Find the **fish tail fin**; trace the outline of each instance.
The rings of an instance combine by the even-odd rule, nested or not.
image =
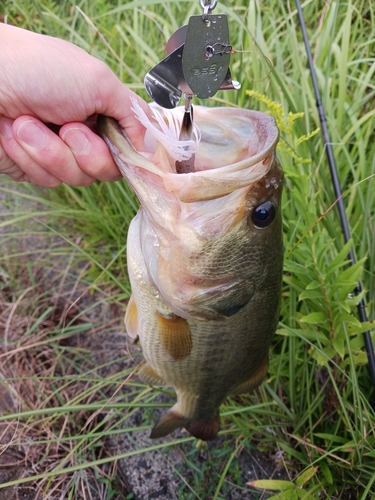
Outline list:
[[[191,434],[198,439],[205,441],[207,441],[215,439],[220,429],[220,417],[218,412],[215,417],[209,421],[189,421],[185,427],[188,431]]]
[[[211,421],[195,421],[185,417],[172,408],[162,417],[152,430],[150,436],[152,439],[164,437],[179,428],[183,427],[193,436],[204,441],[213,440],[217,435],[220,429],[220,419],[219,412]]]

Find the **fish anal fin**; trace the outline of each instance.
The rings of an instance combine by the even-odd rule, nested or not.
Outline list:
[[[184,318],[174,315],[169,318],[157,313],[157,317],[159,329],[161,336],[161,342],[166,352],[176,361],[180,361],[186,358],[190,354],[192,346],[192,339],[189,324]]]
[[[258,368],[255,373],[252,374],[250,378],[234,387],[230,392],[230,395],[237,395],[247,393],[253,390],[259,386],[263,381],[266,377],[269,365],[269,360],[268,355],[266,357]]]
[[[177,412],[172,409],[162,416],[162,417],[152,430],[150,435],[151,439],[160,438],[165,436],[171,433],[177,429],[183,427],[187,424],[188,420]]]
[[[147,363],[143,365],[142,366],[137,373],[137,374],[139,378],[143,383],[147,385],[158,386],[166,386],[168,385],[164,380],[163,378],[159,376],[155,370]]]
[[[124,322],[126,327],[127,333],[131,338],[136,339],[138,336],[138,310],[135,302],[132,295],[128,303],[126,310]]]

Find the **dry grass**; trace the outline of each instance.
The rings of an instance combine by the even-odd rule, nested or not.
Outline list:
[[[31,476],[41,475],[77,464],[80,459],[87,461],[103,458],[109,454],[105,441],[91,435],[99,430],[104,434],[114,425],[114,415],[109,411],[98,412],[92,409],[93,404],[102,401],[104,396],[111,388],[93,369],[98,363],[98,342],[102,344],[110,327],[116,325],[119,329],[122,322],[122,312],[113,318],[113,308],[109,307],[105,318],[98,318],[98,326],[92,324],[92,311],[87,306],[88,287],[81,282],[86,266],[81,267],[80,274],[71,271],[71,259],[61,260],[55,269],[45,268],[45,255],[51,256],[52,247],[47,252],[43,250],[36,255],[8,256],[7,271],[2,272],[3,285],[0,291],[0,407],[0,412],[3,416],[0,425],[0,484]],[[110,490],[117,467],[115,462],[98,467],[89,467],[84,470],[31,481],[28,485],[14,485],[0,491],[0,499],[29,498],[59,499],[64,498],[100,499],[113,498],[117,494]],[[116,498],[126,498],[127,484],[121,484],[123,495]],[[107,353],[102,351],[100,355],[105,366]],[[89,302],[98,302],[95,294],[89,297]],[[118,354],[119,346],[113,346]],[[10,419],[5,418],[7,414],[12,414]],[[76,408],[69,412],[71,406]]]

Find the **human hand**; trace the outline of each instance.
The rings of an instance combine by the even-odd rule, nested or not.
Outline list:
[[[96,114],[102,114],[116,118],[135,147],[141,149],[145,130],[131,110],[130,97],[136,97],[149,116],[148,105],[123,84],[105,64],[74,45],[59,39],[33,33],[8,25],[0,24],[0,66],[2,70],[0,74],[0,173],[8,174],[13,180],[31,182],[42,187],[55,187],[63,182],[72,185],[89,185],[96,179],[107,181],[119,180],[121,176],[104,142],[94,131]],[[46,124],[61,126],[57,135]]]

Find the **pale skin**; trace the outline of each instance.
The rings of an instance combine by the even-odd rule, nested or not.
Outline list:
[[[148,105],[123,84],[105,64],[74,45],[59,39],[37,34],[5,24],[0,24],[0,173],[7,174],[15,181],[26,181],[42,187],[55,187],[63,183],[75,186],[88,186],[97,179],[104,181],[115,181],[120,179],[121,175],[111,156],[105,142],[89,127],[95,124],[95,114],[102,114],[116,118],[124,129],[135,148],[141,147],[145,130],[131,111],[132,104],[130,98],[134,96],[149,115]],[[60,127],[57,134],[46,124],[53,124]]]

